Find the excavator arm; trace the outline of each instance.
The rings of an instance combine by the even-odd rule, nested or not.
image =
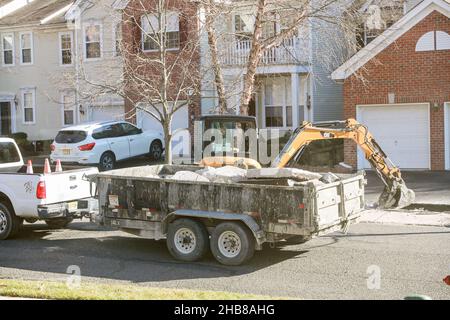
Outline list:
[[[365,126],[352,119],[344,121],[321,122],[313,124],[305,121],[302,126],[297,129],[289,141],[275,160],[271,167],[276,167],[281,168],[289,165],[300,157],[307,146],[313,141],[329,139],[349,139],[354,141],[361,149],[364,153],[367,160],[385,185],[385,188],[379,199],[379,206],[385,208],[404,207],[410,205],[414,200],[415,196],[413,191],[407,188],[402,178],[400,170],[394,165],[391,162]]]

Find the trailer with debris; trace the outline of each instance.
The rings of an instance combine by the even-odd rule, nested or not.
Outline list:
[[[365,179],[363,173],[330,176],[304,172],[297,169],[263,169],[245,170],[231,167],[218,169],[193,166],[159,165],[120,169],[98,174],[95,180],[98,188],[99,212],[93,219],[97,222],[139,236],[150,239],[166,239],[169,251],[175,258],[185,261],[195,261],[201,259],[209,249],[220,263],[227,265],[239,265],[249,260],[253,255],[255,250],[262,250],[264,242],[274,244],[284,240],[306,241],[317,235],[329,233],[338,230],[346,229],[351,221],[357,218],[364,207],[364,193]]]

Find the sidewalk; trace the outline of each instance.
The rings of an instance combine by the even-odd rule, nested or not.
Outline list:
[[[358,220],[358,222],[367,223],[408,225],[425,226],[446,227],[450,227],[450,213],[441,213],[422,211],[391,210],[381,210],[371,209],[363,212],[361,216]]]

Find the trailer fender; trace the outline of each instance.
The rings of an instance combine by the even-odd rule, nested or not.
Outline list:
[[[212,219],[226,221],[239,221],[247,226],[254,236],[257,243],[258,247],[262,245],[266,241],[264,232],[261,228],[259,224],[251,216],[244,214],[234,214],[222,212],[212,211],[188,210],[183,209],[181,210],[177,210],[169,214],[164,220],[165,228],[166,229],[168,224],[173,221],[178,217],[189,217],[203,219]]]

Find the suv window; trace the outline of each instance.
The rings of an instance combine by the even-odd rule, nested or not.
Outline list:
[[[70,144],[73,143],[78,143],[86,139],[87,135],[88,134],[84,131],[63,130],[58,132],[57,136],[55,138],[55,142],[60,143]]]
[[[10,142],[0,142],[0,164],[12,163],[21,161],[20,160],[20,156],[14,144]]]
[[[141,130],[134,126],[134,125],[127,123],[121,123],[122,127],[124,131],[125,135],[136,135],[141,133]]]
[[[124,132],[120,124],[114,124],[110,125],[107,125],[103,127],[94,130],[91,136],[95,139],[102,139],[115,137],[119,137],[124,135]]]

